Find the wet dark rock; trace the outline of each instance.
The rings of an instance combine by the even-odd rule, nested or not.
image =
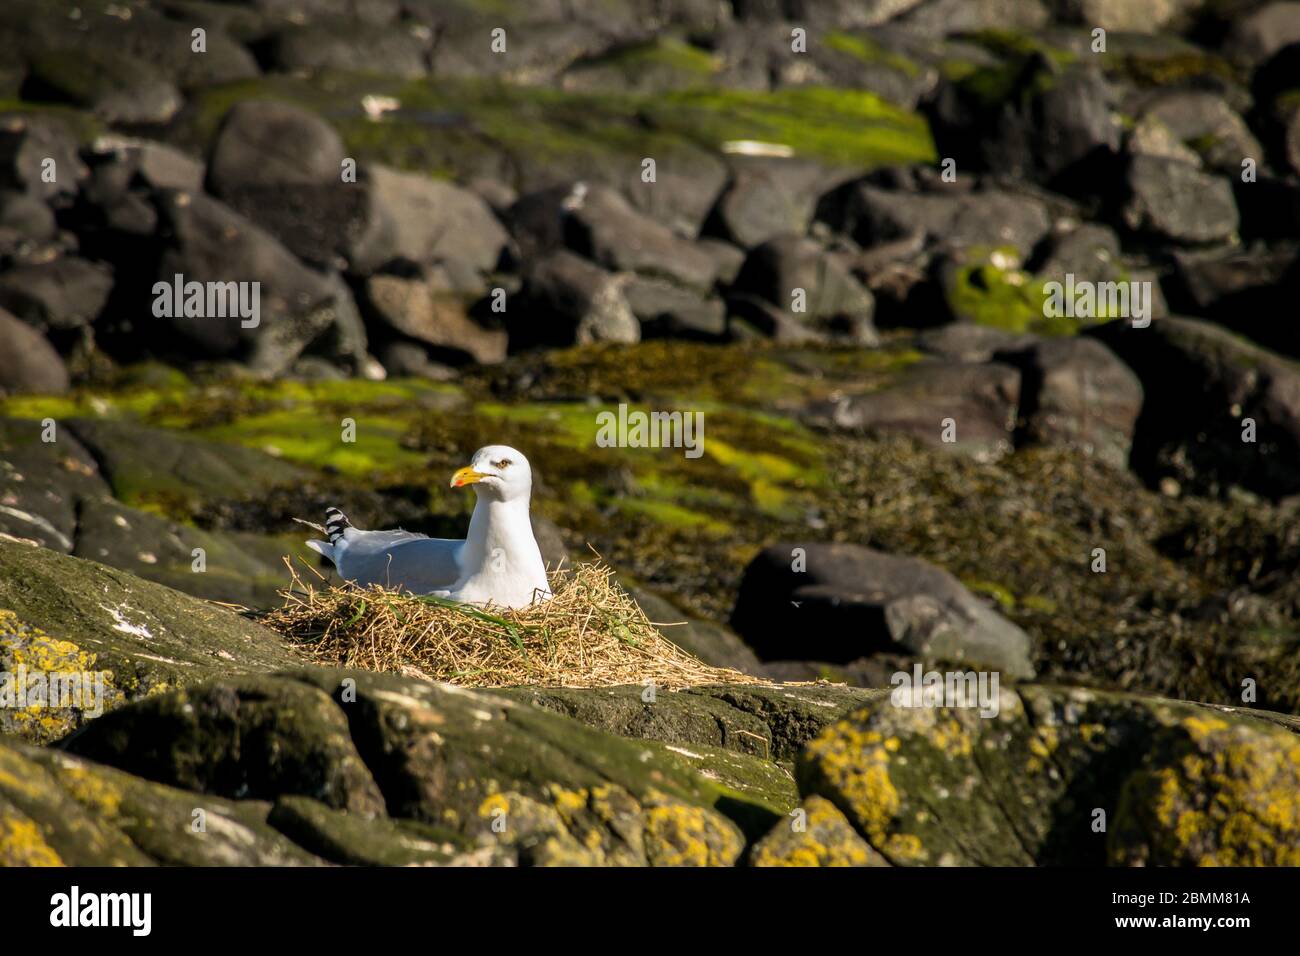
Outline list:
[[[998,362],[980,363],[935,361],[918,363],[905,371],[896,381],[877,391],[843,396],[812,405],[807,412],[812,420],[843,429],[874,434],[902,433],[929,445],[991,460],[1010,451],[1020,392],[1020,373],[1012,366]],[[948,421],[954,441],[944,441]]]
[[[1224,179],[1202,173],[1192,165],[1175,160],[1142,155],[1130,158],[1126,178],[1129,196],[1123,211],[1123,219],[1128,228],[1179,243],[1206,243],[1224,240],[1235,233],[1240,222],[1230,183]]]
[[[769,546],[746,568],[731,623],[763,659],[800,658],[847,662],[874,652],[906,653],[917,658],[995,667],[1014,677],[1033,676],[1030,636],[986,606],[944,570],[914,558],[898,557],[855,545],[786,542]]]
[[[1280,498],[1300,487],[1300,366],[1265,350],[1216,325],[1200,320],[1172,317],[1153,322],[1149,328],[1136,328],[1119,321],[1088,330],[1135,370],[1144,387],[1145,401],[1135,434],[1130,464],[1150,484],[1171,477],[1187,492],[1221,493],[1234,484],[1270,498]],[[1255,442],[1245,441],[1248,419],[1255,421]]]
[[[853,277],[843,260],[813,240],[797,236],[783,236],[768,241],[752,250],[734,283],[733,292],[757,297],[788,315],[790,321],[804,325],[828,337],[862,345],[874,344],[878,339],[872,320],[875,303],[871,293]]]
[[[0,306],[39,330],[68,330],[90,325],[103,309],[113,285],[113,275],[109,268],[101,264],[70,256],[43,263],[20,265],[0,272]]]
[[[686,286],[706,290],[712,286],[717,274],[712,260],[699,254],[691,242],[675,234],[667,227],[633,208],[621,195],[606,187],[592,186],[575,195],[565,219],[564,239],[571,249],[612,270],[633,272],[667,278]]]
[[[726,336],[726,308],[720,299],[708,297],[695,290],[684,288],[668,280],[639,276],[630,277],[622,290],[641,327],[641,338],[646,339],[659,337],[708,341],[720,341]]]
[[[540,259],[526,274],[521,303],[511,304],[505,315],[512,350],[543,344],[563,345],[607,341],[633,343],[640,340],[640,327],[623,291],[628,277],[613,274],[570,252],[562,250]]]
[[[1021,369],[1021,385],[1017,444],[1061,444],[1095,456],[1120,469],[1127,465],[1135,425],[1143,405],[1142,385],[1131,369],[1097,341],[1083,338],[1061,338],[1042,342],[1022,352],[1000,353],[998,358]]]
[[[69,375],[62,358],[41,334],[29,324],[0,309],[0,340],[6,344],[0,355],[0,395],[29,392],[55,394],[65,392],[69,386]]]
[[[87,173],[77,153],[77,141],[66,127],[56,119],[10,113],[0,115],[0,186],[28,193],[46,200],[74,195]],[[53,160],[53,182],[43,175],[46,159]]]

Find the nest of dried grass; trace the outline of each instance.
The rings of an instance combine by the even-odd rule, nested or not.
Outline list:
[[[613,581],[608,567],[593,563],[550,573],[552,599],[523,610],[479,608],[432,596],[419,596],[380,587],[314,587],[296,574],[283,606],[264,615],[261,622],[280,633],[314,662],[327,666],[370,669],[476,687],[527,685],[585,687],[648,683],[667,690],[717,683],[760,683],[736,670],[708,666],[665,639],[633,599]]]

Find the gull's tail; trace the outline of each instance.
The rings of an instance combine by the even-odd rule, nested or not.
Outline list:
[[[330,541],[310,540],[306,542],[308,547],[316,551],[333,562],[337,565],[339,553],[338,547],[341,543],[345,544],[345,532],[352,527],[348,517],[336,507],[327,508],[325,529]]]

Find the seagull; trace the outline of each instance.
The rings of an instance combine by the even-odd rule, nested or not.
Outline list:
[[[326,518],[328,541],[310,540],[305,544],[333,562],[340,576],[361,586],[380,585],[419,594],[443,597],[466,603],[519,609],[550,597],[545,567],[531,527],[529,509],[532,481],[530,464],[522,453],[508,446],[494,445],[478,449],[468,466],[456,471],[449,482],[452,489],[473,484],[477,499],[465,540],[439,539],[401,530],[381,531],[356,529],[338,508],[328,508]]]

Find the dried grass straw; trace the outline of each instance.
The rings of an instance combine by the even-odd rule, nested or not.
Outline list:
[[[370,669],[475,687],[494,687],[519,685],[585,687],[651,683],[666,690],[718,683],[763,683],[735,670],[708,666],[664,638],[633,599],[612,580],[609,568],[596,562],[550,573],[552,599],[522,610],[479,608],[431,596],[418,596],[376,586],[312,587],[293,570],[293,586],[282,593],[286,604],[262,616],[261,622],[280,633],[314,662],[326,666]]]

